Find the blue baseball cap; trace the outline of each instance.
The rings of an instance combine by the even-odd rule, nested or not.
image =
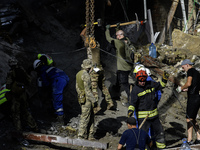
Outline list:
[[[194,65],[194,63],[193,63],[188,59],[186,59],[182,61],[181,66],[184,65],[189,64],[190,65]]]

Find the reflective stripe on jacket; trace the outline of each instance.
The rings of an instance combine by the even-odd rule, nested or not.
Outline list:
[[[128,109],[133,111],[136,110],[137,116],[139,118],[145,118],[149,113],[149,118],[156,118],[154,117],[158,116],[157,103],[157,99],[155,95],[156,91],[160,90],[165,87],[166,83],[165,83],[161,81],[161,83],[152,81],[146,81],[145,86],[142,87],[137,84],[134,87],[131,94],[131,101],[130,105]]]
[[[4,90],[0,91],[0,105],[7,101],[6,96],[5,97],[6,92],[9,92],[11,90],[7,89],[2,89]]]

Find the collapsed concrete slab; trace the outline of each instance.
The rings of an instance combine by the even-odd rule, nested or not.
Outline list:
[[[55,135],[51,135],[35,133],[24,132],[23,135],[25,139],[30,140],[44,142],[52,143],[63,144],[78,146],[90,147],[99,149],[100,150],[106,149],[108,148],[108,144],[107,143],[103,143],[96,141],[92,141],[81,139],[76,139],[78,138],[72,139],[68,137],[63,137]]]
[[[176,29],[175,28],[172,34],[173,46],[175,48],[189,49],[187,50],[190,50],[193,54],[198,55],[200,55],[200,50],[199,52],[200,46],[200,38],[199,36],[195,36],[188,34],[185,33],[180,30]]]

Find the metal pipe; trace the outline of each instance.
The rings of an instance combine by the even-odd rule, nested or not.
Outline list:
[[[148,19],[150,27],[151,43],[154,43],[154,32],[153,27],[151,14],[151,10],[149,8],[148,11],[148,18],[150,19]]]
[[[145,23],[147,19],[147,9],[146,0],[144,0],[144,19]]]
[[[183,28],[185,29],[184,33],[187,33],[188,30],[187,25],[186,13],[185,9],[185,5],[184,0],[181,0],[181,4],[183,16],[184,24],[185,27]]]

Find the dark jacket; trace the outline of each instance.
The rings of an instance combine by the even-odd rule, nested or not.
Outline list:
[[[158,116],[157,105],[157,99],[155,95],[155,93],[159,90],[160,90],[165,87],[163,86],[158,82],[150,81],[146,81],[146,83],[144,87],[142,87],[137,84],[134,87],[131,94],[131,103],[129,107],[129,110],[131,107],[135,109],[137,114],[138,118],[145,118],[147,114],[149,114],[149,118],[154,118]]]

